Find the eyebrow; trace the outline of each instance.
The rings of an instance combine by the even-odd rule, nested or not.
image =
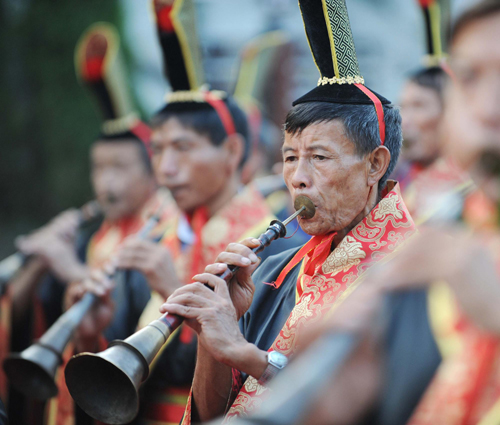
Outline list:
[[[317,150],[330,151],[329,147],[326,145],[319,143],[315,143],[310,146],[306,149],[309,151]],[[283,153],[296,150],[291,147],[283,147],[282,150]]]
[[[192,139],[185,137],[181,137],[183,136],[176,138],[169,142],[171,143],[169,144],[176,145],[183,143],[188,143],[192,142]],[[162,145],[162,142],[159,140],[151,139],[151,145]]]
[[[172,140],[171,143],[174,144],[189,143],[194,142],[191,138],[183,136],[181,136]]]
[[[311,151],[314,150],[319,150],[330,151],[330,147],[327,145],[319,143],[314,143],[307,149]]]

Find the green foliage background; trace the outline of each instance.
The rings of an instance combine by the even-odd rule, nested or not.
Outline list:
[[[0,0],[0,245],[0,258],[14,250],[12,243],[14,237],[44,223],[60,211],[69,207],[81,205],[92,197],[88,173],[88,155],[89,147],[99,130],[100,118],[95,105],[89,95],[79,86],[75,74],[73,56],[75,46],[82,32],[91,24],[97,21],[107,21],[119,24],[120,17],[116,0],[91,0],[79,1],[57,0]]]

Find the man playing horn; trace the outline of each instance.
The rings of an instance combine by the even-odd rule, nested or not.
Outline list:
[[[399,113],[388,100],[368,89],[359,73],[345,2],[341,0],[303,0],[299,2],[312,52],[321,75],[319,86],[297,100],[286,118],[283,151],[285,181],[293,199],[301,195],[309,196],[316,208],[315,217],[300,220],[301,228],[313,238],[301,248],[290,250],[270,258],[252,275],[260,261],[250,249],[259,245],[254,238],[230,245],[205,272],[194,277],[196,283],[177,289],[162,307],[160,311],[181,315],[198,334],[198,354],[191,396],[183,422],[204,421],[226,413],[228,417],[249,413],[257,407],[266,391],[266,384],[286,363],[286,357],[293,355],[297,349],[296,333],[307,324],[317,321],[342,300],[361,282],[364,271],[390,254],[414,232],[414,224],[401,198],[397,183],[386,180],[397,160],[401,145],[401,121]],[[228,285],[216,275],[227,269],[227,263],[241,267]]]

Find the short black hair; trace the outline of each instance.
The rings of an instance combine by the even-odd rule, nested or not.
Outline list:
[[[283,130],[291,135],[299,134],[307,127],[313,124],[332,121],[338,118],[344,124],[348,138],[355,144],[357,153],[361,156],[369,154],[381,144],[377,114],[373,105],[349,104],[341,104],[322,102],[310,102],[297,105],[288,112]],[[386,133],[384,146],[390,151],[391,159],[387,171],[379,182],[378,188],[380,192],[385,186],[388,178],[395,167],[399,156],[402,144],[401,116],[398,109],[391,105],[383,105],[386,129]]]
[[[138,149],[140,158],[146,171],[148,175],[153,175],[153,170],[150,156],[148,150],[145,145],[144,142],[131,132],[127,131],[127,132],[120,133],[111,135],[107,134],[101,134],[95,139],[94,144],[101,143],[130,143],[136,145]]]
[[[467,26],[475,21],[483,19],[496,14],[500,12],[500,0],[483,0],[473,6],[465,11],[456,21],[452,28],[451,33],[451,43],[455,39],[460,32]]]
[[[176,118],[184,126],[193,130],[202,135],[208,137],[214,146],[220,146],[227,137],[227,133],[218,114],[212,107],[207,104],[205,108],[194,108],[188,103],[184,108],[180,102],[173,108],[165,107],[152,118],[150,124],[151,128],[157,128],[171,118]],[[244,140],[244,153],[240,163],[240,167],[245,163],[249,156],[250,152],[250,137],[247,116],[232,98],[228,98],[224,101],[233,120],[236,133],[240,134]]]
[[[449,80],[448,74],[441,67],[435,66],[437,67],[432,67],[420,69],[414,72],[409,76],[408,80],[422,87],[428,88],[434,90],[442,102],[446,85]]]

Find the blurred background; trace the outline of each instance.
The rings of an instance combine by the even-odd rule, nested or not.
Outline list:
[[[0,0],[0,259],[14,251],[13,238],[43,224],[59,212],[69,207],[78,207],[92,198],[89,180],[88,154],[90,145],[99,132],[101,120],[98,109],[86,91],[80,87],[75,75],[73,57],[75,46],[82,32],[95,21],[110,21],[119,28],[126,57],[130,83],[138,108],[146,120],[161,106],[168,85],[163,77],[161,60],[149,0],[86,0],[81,2],[62,0]],[[280,29],[287,31],[294,47],[283,71],[293,82],[291,91],[280,100],[286,109],[290,108],[292,100],[315,86],[319,76],[309,50],[296,0],[196,0],[199,28],[207,77],[213,88],[232,91],[238,69],[240,48],[252,38],[266,31]],[[399,91],[406,75],[421,65],[425,47],[423,18],[415,0],[347,0],[348,7],[361,70],[368,86],[397,103]],[[475,0],[451,0],[446,12],[454,16]]]

